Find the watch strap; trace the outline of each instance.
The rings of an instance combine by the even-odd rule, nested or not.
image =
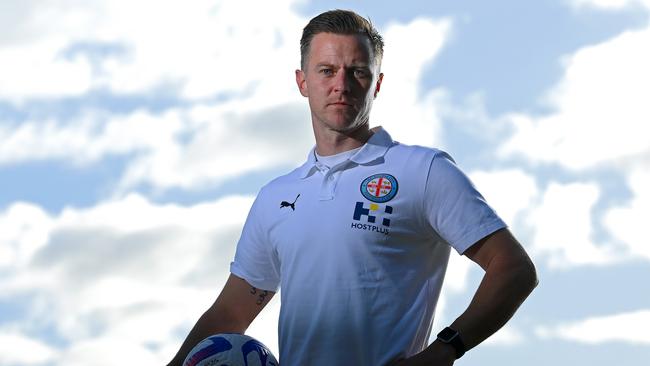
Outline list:
[[[456,360],[463,356],[466,351],[466,347],[458,331],[455,330],[449,327],[447,327],[438,334],[437,339],[444,343],[451,345],[455,349],[456,355]]]

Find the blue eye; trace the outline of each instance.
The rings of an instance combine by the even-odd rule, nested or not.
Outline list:
[[[361,69],[355,69],[354,72],[354,74],[356,77],[363,78],[369,77],[369,73],[367,70]]]
[[[324,69],[320,69],[319,72],[325,75],[331,75],[333,74],[333,70],[331,69],[326,68]]]

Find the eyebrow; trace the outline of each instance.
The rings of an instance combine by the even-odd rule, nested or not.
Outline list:
[[[322,62],[315,65],[316,68],[324,67],[328,67],[337,68],[339,67],[335,65],[330,63],[324,62]],[[352,64],[354,65],[350,65],[349,68],[355,68],[370,69],[370,66],[367,64]]]

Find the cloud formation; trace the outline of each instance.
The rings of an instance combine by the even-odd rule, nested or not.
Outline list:
[[[593,208],[600,194],[598,187],[592,183],[576,183],[564,184],[552,183],[543,194],[538,204],[527,217],[527,223],[534,231],[531,251],[539,257],[545,257],[551,267],[564,268],[582,265],[602,265],[614,263],[621,260],[623,256],[619,253],[608,243],[595,243],[593,239],[594,235],[594,227]]]
[[[420,18],[405,24],[392,23],[387,26],[384,36],[386,45],[384,58],[381,71],[385,74],[381,90],[373,107],[371,122],[385,127],[394,139],[405,143],[427,146],[434,146],[440,143],[440,117],[439,107],[444,90],[439,87],[423,91],[418,87],[425,67],[432,63],[442,50],[452,31],[453,23],[451,19],[446,18],[435,20]]]
[[[0,56],[3,60],[3,67],[0,71],[0,98],[18,102],[31,98],[45,98],[81,95],[93,89],[107,89],[116,94],[145,92],[161,86],[176,87],[183,99],[199,99],[221,93],[242,91],[258,82],[269,83],[277,88],[286,76],[298,62],[291,64],[282,63],[290,57],[296,59],[298,39],[304,20],[291,10],[296,1],[256,2],[255,6],[231,1],[196,1],[189,3],[161,3],[153,1],[140,1],[135,4],[117,1],[87,1],[74,1],[65,7],[56,1],[34,2],[10,2],[7,9],[3,24],[11,30],[0,39]],[[238,15],[247,13],[245,24]],[[259,67],[262,59],[265,67]]]
[[[625,244],[629,252],[630,257],[644,259],[650,261],[650,246],[648,246],[648,237],[646,229],[645,231],[646,220],[650,215],[650,180],[649,165],[640,166],[631,173],[628,178],[628,183],[632,190],[634,198],[627,204],[611,208],[605,217],[604,222],[605,227],[613,234],[616,239]]]
[[[650,44],[650,27],[647,25],[639,29],[627,30],[607,40],[583,47],[562,58],[564,72],[559,82],[546,93],[543,101],[550,111],[539,115],[514,112],[499,117],[495,121],[510,127],[513,132],[500,146],[498,158],[503,159],[522,159],[531,170],[542,169],[565,172],[561,182],[551,178],[528,218],[528,226],[534,230],[533,240],[536,253],[544,256],[554,268],[591,264],[602,265],[648,257],[647,251],[640,246],[640,233],[625,221],[635,222],[634,217],[650,210],[647,200],[650,185],[638,183],[646,180],[641,172],[650,166],[650,144],[644,127],[650,119],[650,106],[644,97],[650,94],[650,50],[645,45]],[[620,176],[629,183],[633,196],[628,203],[614,207],[607,207],[604,222],[596,214],[596,205],[603,203],[603,186],[595,179],[586,182],[583,176],[596,173]],[[633,1],[598,1],[573,1],[578,11],[586,7],[613,10],[635,5],[641,5],[650,8],[650,3]],[[613,234],[614,240],[598,240],[596,233],[601,227]]]
[[[619,10],[626,7],[638,4],[650,8],[650,1],[646,0],[572,0],[571,4],[577,7],[593,7],[602,9],[607,10]]]
[[[0,329],[0,363],[4,365],[35,365],[53,361],[58,354],[56,349],[46,344],[20,334],[15,333],[4,329]]]
[[[0,280],[0,298],[5,305],[27,298],[32,300],[20,318],[6,323],[0,331],[7,347],[20,349],[28,339],[45,350],[43,357],[56,353],[60,364],[96,364],[97,358],[108,365],[128,353],[142,362],[160,364],[168,361],[178,345],[176,329],[182,330],[191,325],[216,297],[228,274],[228,266],[243,222],[253,197],[229,197],[216,201],[185,207],[170,204],[159,206],[138,195],[130,195],[121,200],[104,202],[87,209],[67,209],[57,216],[51,216],[32,204],[14,204],[0,215],[0,226],[18,228],[11,233],[4,233],[3,241],[11,244],[8,248],[11,260],[0,268],[5,275]],[[68,345],[53,352],[48,342]],[[50,335],[38,334],[45,329],[50,329]],[[2,357],[20,357],[12,352]],[[125,353],[116,354],[114,349],[122,349]],[[31,362],[29,357],[18,362]]]
[[[501,148],[505,155],[518,154],[536,163],[555,163],[569,169],[578,171],[603,166],[626,168],[626,162],[650,155],[650,145],[643,131],[650,115],[650,107],[643,96],[650,95],[650,71],[646,65],[650,64],[650,50],[642,45],[650,44],[650,28],[635,31],[627,31],[603,43],[583,48],[564,59],[565,71],[562,81],[546,96],[555,113],[538,117],[519,114],[514,114],[509,117],[515,132]]]
[[[650,310],[640,310],[632,312],[589,318],[579,321],[553,327],[539,327],[536,331],[537,335],[543,338],[555,337],[570,341],[589,344],[600,344],[608,342],[623,342],[638,345],[646,345],[650,344],[650,334],[646,331],[650,325]]]

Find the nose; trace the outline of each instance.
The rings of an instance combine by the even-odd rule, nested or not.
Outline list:
[[[350,92],[352,78],[350,74],[349,76],[349,71],[345,69],[341,69],[335,74],[334,87],[334,91],[338,93],[346,93]]]

